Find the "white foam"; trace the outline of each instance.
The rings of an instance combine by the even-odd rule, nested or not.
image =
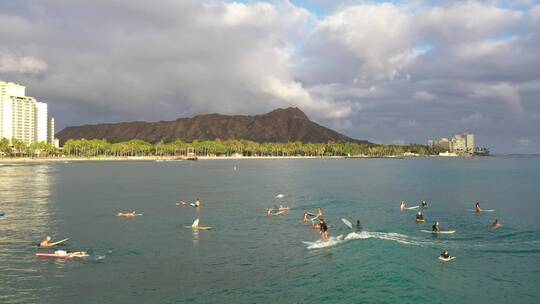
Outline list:
[[[304,242],[304,244],[308,245],[307,249],[317,249],[330,247],[338,245],[353,240],[374,238],[377,239],[393,241],[403,244],[419,246],[423,246],[426,245],[426,242],[421,240],[416,240],[412,238],[402,234],[397,233],[377,232],[373,232],[364,231],[360,232],[352,232],[343,238],[342,235],[335,237],[331,237],[328,241]]]
[[[326,241],[321,240],[314,242],[303,242],[303,243],[308,245],[307,249],[317,249],[331,247],[345,242],[344,238],[343,240],[343,235],[340,235],[335,237],[331,237]]]

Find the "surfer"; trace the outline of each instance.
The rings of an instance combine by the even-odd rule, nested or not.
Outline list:
[[[435,232],[440,232],[439,223],[437,220],[432,227],[432,231]]]
[[[401,212],[402,211],[406,208],[406,205],[404,201],[401,201],[400,208]]]
[[[266,212],[267,216],[271,216],[272,214],[272,209],[271,208],[267,208]]]
[[[451,257],[448,252],[449,251],[445,250],[441,253],[440,257],[444,259],[450,259]]]
[[[475,209],[476,212],[478,213],[482,211],[480,207],[480,203],[478,202],[476,202]]]
[[[421,207],[424,208],[428,207],[428,205],[426,201],[424,200],[423,202],[422,200]]]
[[[137,215],[135,211],[131,211],[133,212],[128,212],[124,213],[120,212],[117,213],[117,216],[129,217],[133,217]]]
[[[502,227],[502,225],[500,221],[498,220],[500,219],[494,219],[496,220],[492,223],[490,227],[494,229],[496,229]]]
[[[194,204],[195,209],[196,208],[199,208],[200,206],[200,202],[199,198],[197,198]]]
[[[40,243],[40,247],[49,247],[51,243],[52,238],[50,237],[52,236],[47,236],[45,240],[44,240]]]
[[[193,223],[191,227],[194,228],[198,228],[199,226],[199,218],[197,218]]]
[[[422,212],[419,211],[416,215],[416,220],[419,221],[424,221],[424,217],[422,213]]]
[[[357,219],[356,226],[356,232],[358,232],[362,231],[362,226],[359,219],[358,221]]]
[[[328,226],[324,220],[324,218],[320,218],[319,227],[323,241],[328,241]]]

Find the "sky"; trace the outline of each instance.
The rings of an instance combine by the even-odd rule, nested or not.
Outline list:
[[[27,85],[27,94],[49,104],[49,113],[56,118],[57,131],[66,126],[106,122],[171,120],[206,113],[239,114],[261,114],[279,107],[297,106],[316,122],[354,138],[387,144],[426,143],[429,138],[451,137],[455,133],[474,132],[478,145],[491,148],[493,153],[540,153],[540,1],[524,0],[492,1],[442,1],[274,0],[270,1],[178,0],[40,0],[0,0],[0,80],[17,82]]]

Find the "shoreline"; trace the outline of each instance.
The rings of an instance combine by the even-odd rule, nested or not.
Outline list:
[[[117,161],[155,161],[159,162],[176,161],[182,161],[189,160],[185,157],[171,156],[135,156],[133,157],[64,157],[42,158],[20,158],[12,157],[0,158],[0,164],[7,163],[53,163],[76,162],[89,162],[102,161],[106,162]],[[198,156],[196,160],[254,160],[287,159],[321,159],[326,160],[331,159],[398,159],[421,158],[442,158],[446,159],[465,158],[470,158],[470,156],[465,157],[459,156],[451,156],[453,157],[435,155],[415,156],[392,155],[388,156],[366,156],[363,155],[359,156]]]

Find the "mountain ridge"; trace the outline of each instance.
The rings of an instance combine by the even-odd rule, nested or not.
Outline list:
[[[160,141],[169,142],[176,140],[182,140],[188,142],[195,140],[249,140],[257,142],[283,142],[296,141],[318,143],[331,141],[338,142],[355,142],[368,143],[367,141],[354,139],[311,121],[303,111],[296,107],[279,108],[265,114],[251,115],[224,115],[216,113],[198,115],[188,118],[177,118],[177,120],[152,122],[138,121],[74,126],[66,127],[55,135],[62,143],[70,139],[105,139],[111,143],[126,141],[133,139],[140,139],[151,143],[155,143]]]

